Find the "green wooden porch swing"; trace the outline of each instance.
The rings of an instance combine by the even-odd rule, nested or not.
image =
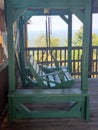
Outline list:
[[[90,31],[91,9],[91,0],[37,0],[13,0],[15,1],[9,0],[5,0],[5,10],[7,27],[8,39],[8,47],[9,75],[9,93],[8,97],[9,103],[9,121],[13,121],[17,119],[38,118],[49,118],[70,117],[78,117],[83,118],[87,120],[89,119],[89,104],[88,83],[88,63],[89,49]],[[61,89],[63,88],[57,89],[27,89],[29,88],[21,89],[17,89],[16,83],[15,70],[15,56],[14,45],[16,40],[13,34],[14,30],[13,25],[17,20],[17,28],[19,28],[19,32],[20,54],[20,67],[22,74],[21,76],[23,85],[24,87],[26,80],[25,64],[24,45],[24,26],[31,16],[36,15],[47,15],[45,14],[49,13],[49,15],[60,15],[68,24],[68,57],[69,61],[68,62],[68,66],[71,72],[71,54],[72,32],[72,14],[74,14],[82,21],[84,25],[83,28],[83,46],[82,69],[81,84],[81,88],[69,88]],[[45,105],[46,103],[50,104],[54,104],[53,107],[54,107],[56,103],[60,105],[62,103],[67,104],[67,109],[61,109],[55,110],[51,109],[47,110],[38,110],[37,108],[34,110],[28,107],[29,105],[27,104],[33,104],[34,103],[38,104],[41,103]],[[45,10],[49,9],[49,12],[45,11]],[[64,15],[68,15],[68,18],[64,16]]]

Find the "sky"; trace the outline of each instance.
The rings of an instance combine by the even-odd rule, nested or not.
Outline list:
[[[28,28],[31,32],[31,30],[37,30],[41,31],[45,30],[45,18],[46,20],[45,16],[33,16],[30,20],[30,25],[29,23]],[[67,27],[67,24],[62,20],[60,16],[51,16],[51,26],[52,30],[64,30],[65,29],[66,31]],[[74,15],[73,16],[73,22],[72,20],[73,29],[78,30],[82,25],[81,21]],[[94,14],[93,17],[93,26],[92,24],[93,29],[98,29],[98,14]]]
[[[93,21],[92,25],[93,29],[98,29],[98,14],[93,14]]]

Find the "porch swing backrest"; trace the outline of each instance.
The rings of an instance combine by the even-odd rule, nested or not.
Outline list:
[[[42,86],[58,87],[56,88],[60,87],[58,88],[63,87],[67,87],[72,85],[73,83],[74,85],[74,81],[72,77],[71,76],[71,75],[66,68],[67,67],[61,67],[59,70],[58,72],[58,70],[51,73],[51,72],[47,74],[43,71],[34,59],[33,56],[30,56],[30,58],[28,62],[29,63],[29,67],[32,73],[32,74],[41,86],[44,85]]]
[[[36,61],[34,59],[32,55],[29,60],[30,60],[30,64],[31,62],[33,69],[36,71],[37,75],[40,71],[40,68]]]

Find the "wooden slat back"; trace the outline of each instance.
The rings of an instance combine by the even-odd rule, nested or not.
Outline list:
[[[37,72],[35,73],[39,73],[40,68],[39,67],[39,66],[35,60],[34,61],[33,54],[30,58],[30,64],[31,62],[33,69]]]
[[[61,83],[61,80],[59,74],[55,74],[54,76],[55,80],[57,83]]]
[[[73,79],[68,71],[66,67],[60,67],[60,69],[59,70],[55,70],[53,73],[45,74],[45,72],[40,69],[38,64],[37,63],[34,59],[32,55],[30,58],[31,69],[34,69],[32,71],[35,77],[39,84],[39,85],[43,87],[43,86],[53,88],[54,87],[58,87],[58,86],[62,88],[62,87],[66,87],[68,85],[69,87],[70,83],[69,83],[72,79],[73,81]]]
[[[48,78],[50,82],[49,81],[49,85],[51,88],[56,86],[55,81],[53,75],[49,75]],[[51,83],[51,81],[52,81],[52,82]],[[55,83],[52,83],[53,82]]]
[[[70,73],[68,72],[65,73],[68,80],[72,80],[72,77]]]

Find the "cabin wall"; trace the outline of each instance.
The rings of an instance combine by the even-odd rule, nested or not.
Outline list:
[[[4,58],[4,42],[5,42],[3,38],[3,35],[6,31],[5,17],[4,12],[4,0],[0,0],[0,118],[2,114],[2,113],[4,110],[5,106],[7,102],[8,87],[8,61],[7,58],[9,57]]]
[[[6,31],[5,18],[4,13],[4,9],[3,11],[0,7],[0,32],[5,32]]]
[[[3,65],[2,64],[2,68],[0,65],[0,117],[4,109],[7,102],[7,98],[8,88],[8,67],[7,63]]]

